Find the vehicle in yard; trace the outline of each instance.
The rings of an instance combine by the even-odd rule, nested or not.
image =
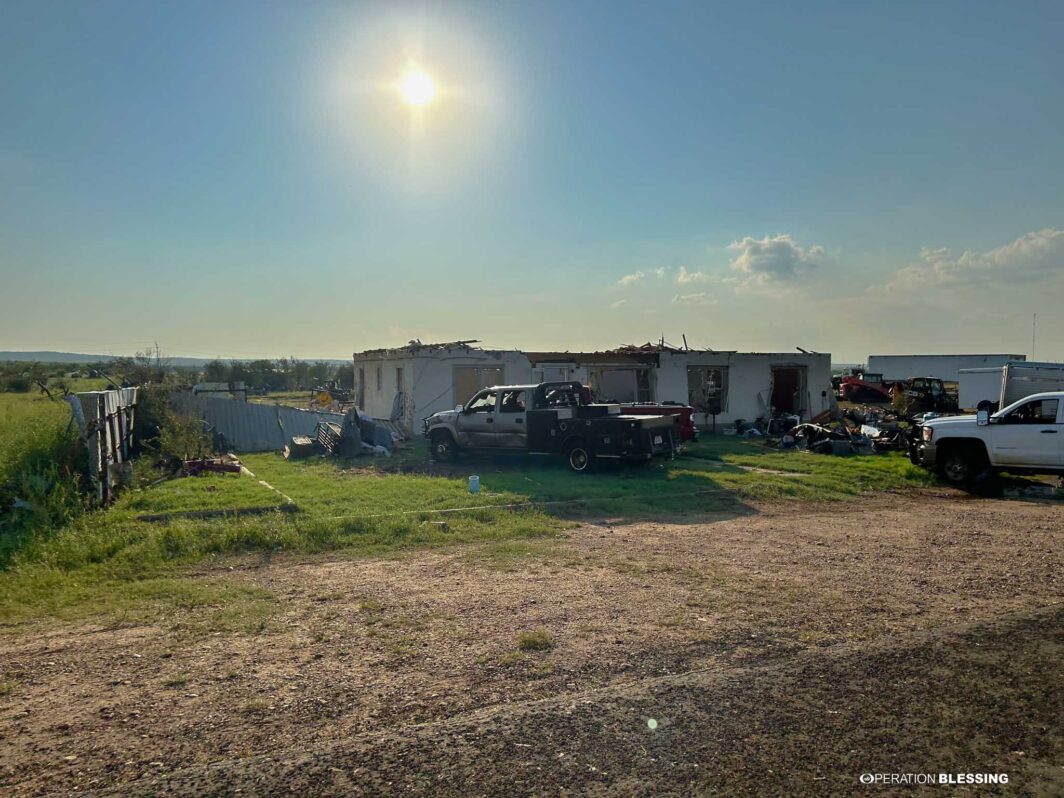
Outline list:
[[[663,403],[648,402],[644,403],[621,404],[621,413],[627,415],[666,415],[678,417],[678,435],[681,442],[693,441],[697,439],[698,431],[693,418],[695,411],[693,407],[676,403]]]
[[[873,402],[891,402],[891,393],[888,387],[884,385],[882,374],[861,371],[856,370],[840,376],[837,388],[837,399],[844,401],[868,403]]]
[[[933,419],[915,427],[911,439],[910,460],[915,464],[933,468],[945,482],[960,486],[967,485],[982,473],[989,471],[1064,474],[1064,391],[1032,394],[993,414],[984,408],[976,414]]]
[[[432,456],[438,460],[452,459],[460,450],[502,450],[523,451],[533,455],[561,455],[573,472],[590,472],[598,459],[648,461],[655,456],[673,456],[677,449],[679,416],[623,414],[620,405],[590,402],[590,392],[578,382],[552,382],[540,384],[495,386],[480,390],[469,401],[453,410],[436,413],[425,420],[424,433],[429,440]]]
[[[950,395],[941,379],[925,377],[918,377],[894,383],[890,388],[892,397],[903,396],[907,398],[909,413],[928,412],[937,412],[944,413],[955,412],[959,409],[956,399]]]

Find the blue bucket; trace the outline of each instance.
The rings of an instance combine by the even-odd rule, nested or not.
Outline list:
[[[475,494],[479,493],[480,489],[480,483],[478,475],[471,475],[468,479],[469,491],[471,494]]]

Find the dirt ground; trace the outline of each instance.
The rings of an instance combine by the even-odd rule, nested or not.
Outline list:
[[[226,577],[273,592],[276,609],[259,634],[192,634],[175,618],[154,625],[42,627],[3,637],[0,670],[9,689],[0,698],[0,792],[17,796],[47,793],[431,795],[594,794],[913,794],[913,788],[862,787],[860,773],[1009,773],[1007,786],[968,788],[975,794],[1064,794],[1064,605],[1064,509],[1060,504],[978,499],[930,491],[844,504],[767,504],[737,516],[704,517],[680,523],[585,523],[558,540],[472,546],[369,561],[244,561]],[[928,794],[954,794],[967,788],[929,787]]]

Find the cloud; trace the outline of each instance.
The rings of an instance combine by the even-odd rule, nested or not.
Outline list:
[[[674,296],[672,302],[678,304],[699,305],[704,306],[716,304],[716,299],[712,297],[709,293],[703,292],[679,295]]]
[[[655,275],[659,279],[663,279],[667,271],[666,267],[658,267],[653,270]]]
[[[641,282],[646,276],[644,272],[640,271],[624,276],[617,281],[619,286],[627,287]]]
[[[627,300],[623,299],[611,303],[610,308],[618,308],[622,307],[627,304]]]
[[[736,253],[730,264],[732,269],[742,277],[738,287],[745,288],[797,282],[798,278],[822,264],[827,258],[824,247],[815,245],[805,248],[798,246],[789,234],[779,234],[773,237],[758,239],[748,236],[729,245],[728,249]]]
[[[692,272],[688,271],[685,267],[681,266],[677,274],[676,283],[681,284],[689,284],[710,282],[714,279],[713,276],[700,271]]]
[[[942,287],[982,286],[1009,283],[1034,283],[1064,273],[1064,230],[1047,228],[1028,233],[1003,246],[983,252],[966,251],[957,257],[947,248],[926,248],[921,251],[919,260],[898,270],[889,282],[877,289],[888,292],[901,292],[919,289]]]

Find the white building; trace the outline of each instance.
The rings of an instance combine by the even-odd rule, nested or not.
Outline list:
[[[398,348],[371,350],[354,354],[355,405],[370,417],[390,419],[407,431],[420,431],[423,419],[439,411],[450,409],[466,401],[480,388],[497,384],[529,382],[530,363],[524,354],[515,350],[493,350],[476,347],[474,341],[435,344],[423,344],[416,342]]]
[[[869,355],[867,367],[867,372],[882,374],[884,380],[890,382],[920,377],[935,378],[948,382],[958,382],[960,369],[1002,367],[1010,361],[1024,361],[1027,356],[1012,354],[967,354],[917,355]]]
[[[740,419],[751,421],[784,412],[806,419],[832,407],[830,354],[823,353],[751,353],[684,350],[663,346],[626,347],[604,352],[529,352],[481,349],[471,341],[446,344],[412,343],[403,347],[354,353],[356,405],[370,416],[392,419],[409,432],[418,432],[425,417],[466,401],[480,388],[496,384],[575,380],[590,386],[599,399],[620,402],[671,402],[695,406],[697,423],[706,427],[713,421],[724,426]]]

